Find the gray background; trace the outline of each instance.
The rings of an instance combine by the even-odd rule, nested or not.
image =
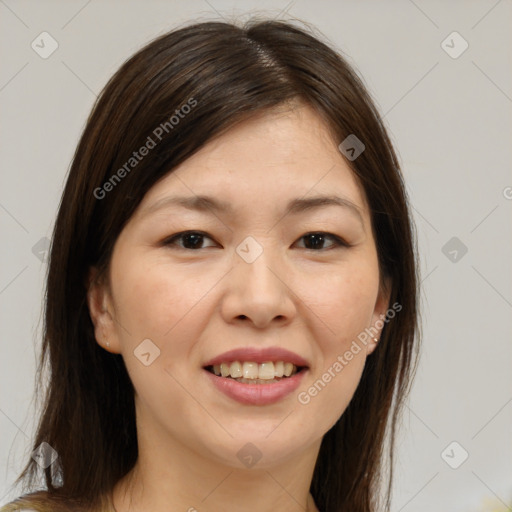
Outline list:
[[[383,115],[401,159],[417,227],[421,257],[424,348],[421,362],[405,415],[397,455],[394,512],[469,511],[505,510],[512,505],[512,390],[511,379],[512,345],[511,239],[512,177],[510,173],[512,130],[511,1],[315,1],[257,1],[198,0],[187,2],[165,1],[69,1],[65,2],[0,0],[1,53],[0,88],[1,122],[0,251],[0,330],[2,352],[0,378],[0,504],[16,496],[7,490],[30,453],[30,437],[34,429],[33,388],[36,355],[40,338],[42,293],[45,275],[44,238],[50,235],[66,173],[87,116],[99,91],[126,58],[154,37],[187,21],[237,17],[243,19],[256,10],[277,18],[298,17],[316,26],[358,68]],[[30,45],[45,30],[58,42],[58,49],[45,60]],[[451,57],[463,48],[463,40],[449,34],[456,30],[470,46],[458,58]],[[468,451],[469,458],[455,470],[462,457]]]

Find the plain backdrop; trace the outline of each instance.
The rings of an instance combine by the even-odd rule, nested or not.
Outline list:
[[[153,38],[190,20],[247,19],[252,12],[283,19],[298,18],[314,25],[359,71],[378,105],[399,154],[413,209],[421,255],[423,348],[421,362],[403,420],[398,446],[393,512],[461,512],[506,510],[512,503],[512,395],[511,372],[512,352],[511,221],[512,197],[511,154],[512,130],[511,1],[430,1],[424,0],[366,1],[231,1],[227,0],[159,1],[28,1],[0,0],[1,66],[0,70],[1,146],[0,217],[1,232],[0,301],[1,370],[0,377],[0,505],[17,496],[9,487],[30,455],[34,427],[33,400],[35,366],[40,344],[42,294],[45,275],[45,237],[49,237],[68,168],[87,116],[101,88],[127,57]]]

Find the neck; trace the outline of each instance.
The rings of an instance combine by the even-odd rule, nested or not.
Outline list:
[[[249,512],[269,512],[277,510],[284,512],[319,512],[309,491],[321,440],[317,441],[300,453],[290,456],[287,460],[271,465],[241,469],[220,463],[202,453],[200,449],[193,449],[166,436],[150,427],[137,429],[145,435],[138,435],[139,456],[135,466],[115,487],[113,493],[113,506],[116,512],[140,512],[150,510],[154,512],[167,512],[172,509],[187,512],[216,512],[227,508]]]

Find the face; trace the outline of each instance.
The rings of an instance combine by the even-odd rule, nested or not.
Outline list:
[[[323,122],[311,108],[298,105],[291,109],[262,114],[234,127],[189,158],[150,189],[116,241],[106,284],[91,284],[88,299],[98,343],[122,356],[136,390],[137,428],[159,433],[161,441],[232,467],[242,467],[239,449],[252,442],[262,456],[258,467],[270,467],[319,445],[321,438],[342,415],[357,388],[367,356],[376,348],[371,339],[362,344],[360,334],[375,324],[389,305],[379,286],[378,260],[366,198]],[[246,381],[234,380],[241,372]]]

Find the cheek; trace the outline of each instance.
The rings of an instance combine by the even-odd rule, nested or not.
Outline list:
[[[334,350],[343,350],[346,344],[350,344],[353,339],[370,324],[378,292],[378,270],[371,264],[366,265],[362,264],[348,266],[338,272],[329,273],[324,275],[318,274],[310,276],[309,280],[302,281],[302,299],[315,315],[310,316],[314,321],[316,317],[318,327],[324,333],[318,337],[324,352],[330,353]]]
[[[205,288],[213,286],[213,275],[211,284],[206,276],[199,280],[194,272],[178,271],[169,265],[133,259],[129,262],[120,262],[117,268],[117,275],[113,275],[113,281],[117,283],[117,287],[114,291],[116,310],[120,321],[124,322],[134,341],[140,338],[153,338],[163,343],[168,339],[203,297]]]
[[[141,258],[132,257],[128,260],[118,260],[112,274],[112,282],[117,284],[114,293],[119,337],[121,342],[121,350],[127,370],[139,397],[146,402],[152,403],[152,407],[178,407],[179,401],[172,397],[180,396],[180,387],[173,376],[177,376],[177,362],[189,361],[199,332],[204,328],[201,319],[206,315],[203,309],[205,290],[212,288],[216,280],[214,276],[198,278],[195,270],[179,271],[165,263]],[[149,343],[150,359],[153,359],[153,351],[159,355],[146,367],[137,356],[142,341],[148,339],[158,348],[156,349]],[[168,389],[166,393],[155,393],[155,389]]]
[[[336,423],[346,410],[357,388],[364,368],[365,358],[363,350],[356,355],[352,355],[350,361],[346,361],[343,350],[332,359],[328,361],[324,368],[320,369],[308,383],[298,391],[297,398],[303,421],[303,429],[307,431],[326,433]]]
[[[305,424],[311,423],[309,428],[318,428],[318,421],[322,424],[321,428],[326,431],[330,429],[343,413],[353,396],[358,385],[364,368],[366,357],[366,345],[357,338],[370,325],[378,292],[378,282],[379,276],[377,267],[370,262],[366,265],[361,261],[336,273],[323,276],[311,276],[309,283],[303,281],[303,298],[314,315],[308,314],[312,322],[309,327],[313,330],[317,345],[319,358],[307,383],[299,390],[298,401],[305,409]]]

